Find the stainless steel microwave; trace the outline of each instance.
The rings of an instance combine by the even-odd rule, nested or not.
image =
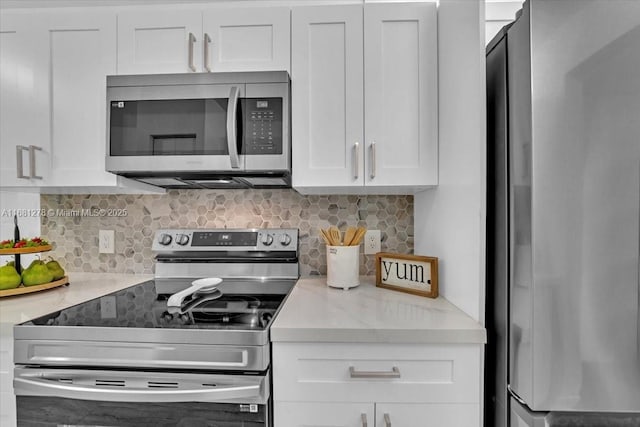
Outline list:
[[[107,76],[107,143],[106,170],[113,173],[165,188],[198,188],[291,187],[290,94],[290,80],[287,71],[269,72],[205,73],[146,75]]]

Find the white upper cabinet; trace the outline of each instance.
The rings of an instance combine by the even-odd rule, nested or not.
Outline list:
[[[115,185],[117,177],[105,171],[106,131],[106,75],[115,73],[116,57],[115,34],[115,13],[83,11],[82,13],[56,13],[48,16],[48,24],[41,40],[47,48],[44,57],[49,85],[48,94],[42,94],[42,98],[47,98],[51,151],[51,174],[47,184],[61,186]]]
[[[41,99],[40,95],[47,93],[48,86],[43,74],[46,72],[40,58],[44,45],[34,37],[33,30],[39,23],[32,17],[4,12],[0,15],[0,170],[0,185],[4,187],[13,186],[36,187],[42,184],[43,179],[49,177],[50,155],[50,144],[45,116],[47,112],[46,99]]]
[[[272,7],[270,8],[217,9],[205,11],[203,15],[204,39],[204,66],[206,71],[277,71],[290,69],[290,9],[286,7]]]
[[[105,171],[106,133],[106,76],[116,72],[116,11],[65,8],[60,10],[17,12],[3,11],[0,38],[1,95],[0,125],[1,133],[0,146],[2,162],[1,185],[3,189],[14,190],[36,189],[41,192],[73,192],[80,188],[85,192],[126,192],[142,190],[156,190],[149,186],[121,178]]]
[[[437,142],[438,138],[437,123],[437,16],[435,3],[415,4],[398,5],[390,4],[367,4],[364,10],[365,50],[365,136],[367,167],[365,179],[366,185],[422,187],[437,184]]]
[[[290,12],[288,7],[264,8],[240,8],[178,9],[171,7],[159,8],[123,10],[118,13],[118,59],[117,70],[118,74],[174,73],[195,72],[289,70],[290,56]]]
[[[364,109],[363,84],[363,33],[362,6],[339,6],[300,7],[292,9],[292,129],[293,185],[300,190],[320,186],[327,187],[364,186],[363,138]]]
[[[123,11],[118,13],[117,56],[117,74],[178,73],[194,71],[202,71],[202,14],[200,10],[156,9]]]
[[[438,168],[437,155],[437,13],[435,3],[395,3],[340,6],[295,7],[292,11],[292,87],[293,187],[303,193],[412,193],[437,185]]]

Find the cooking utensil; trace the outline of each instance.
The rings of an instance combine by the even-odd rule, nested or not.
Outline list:
[[[367,230],[365,227],[360,226],[356,228],[351,226],[347,228],[344,235],[344,239],[342,239],[342,235],[339,229],[334,226],[332,226],[325,230],[320,228],[320,235],[328,246],[356,246],[361,243]]]
[[[321,236],[327,245],[332,246],[333,246],[333,243],[331,237],[326,230],[322,229],[320,229],[320,232]]]
[[[333,226],[329,228],[329,233],[334,246],[338,246],[342,245],[342,238],[340,230],[337,227]]]
[[[352,226],[349,226],[345,232],[343,245],[344,244],[346,246],[350,246],[356,234],[357,230],[357,228]]]
[[[217,289],[217,285],[222,282],[222,278],[204,278],[193,281],[190,287],[176,293],[171,296],[168,300],[167,305],[169,307],[181,307],[183,301],[186,297],[195,293],[204,293],[211,292]]]
[[[21,240],[20,239],[20,231],[19,231],[17,215],[14,215],[14,222],[15,226],[14,231],[14,242],[16,243]],[[15,253],[14,258],[14,267],[18,273],[19,274],[21,274],[22,270],[20,259],[20,255]]]
[[[356,246],[360,244],[363,239],[365,234],[367,230],[365,227],[359,226],[354,237],[351,242],[351,246]]]
[[[169,313],[174,314],[176,313],[181,314],[187,313],[191,310],[209,301],[215,300],[220,298],[223,294],[220,290],[216,288],[211,292],[193,299],[183,306],[182,305],[178,307],[174,306],[168,306],[167,308]]]

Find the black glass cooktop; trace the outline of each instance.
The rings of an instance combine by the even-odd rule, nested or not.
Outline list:
[[[206,293],[199,293],[186,297],[180,307],[167,307],[167,301],[172,294],[166,291],[173,288],[172,292],[176,292],[184,287],[168,285],[166,281],[158,283],[152,280],[41,317],[25,323],[26,325],[142,328],[261,330],[267,328],[287,293],[296,281],[283,281],[272,283],[225,280],[217,289]]]

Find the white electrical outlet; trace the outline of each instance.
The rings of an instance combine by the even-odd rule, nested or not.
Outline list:
[[[116,298],[115,296],[105,296],[100,298],[100,310],[102,319],[109,319],[116,318],[117,315]]]
[[[99,253],[111,254],[115,254],[115,234],[114,230],[99,230]]]
[[[369,230],[365,232],[364,241],[364,254],[374,254],[381,251],[381,230]]]

